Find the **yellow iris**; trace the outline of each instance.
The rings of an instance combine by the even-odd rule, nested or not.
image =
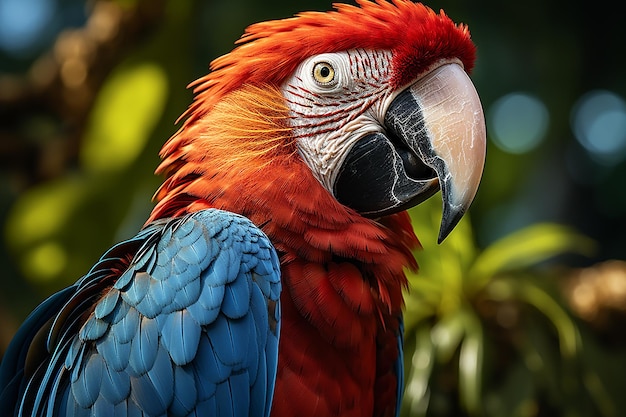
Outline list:
[[[331,64],[324,62],[320,62],[314,65],[313,72],[313,76],[316,82],[323,84],[329,84],[334,80],[335,76],[335,71]]]

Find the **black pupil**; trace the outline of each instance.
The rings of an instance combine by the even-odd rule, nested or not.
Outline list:
[[[327,66],[323,66],[320,70],[320,75],[324,78],[328,77],[330,74],[330,70]]]

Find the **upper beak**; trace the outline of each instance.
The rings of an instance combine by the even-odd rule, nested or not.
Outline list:
[[[339,200],[366,215],[379,216],[403,210],[420,203],[441,188],[443,201],[443,212],[439,235],[439,242],[443,241],[456,225],[470,205],[477,192],[484,167],[486,148],[486,131],[483,113],[478,95],[467,73],[456,63],[441,65],[398,94],[389,105],[384,118],[386,132],[370,134],[358,141],[349,152],[335,184],[335,194]]]
[[[395,98],[386,114],[385,123],[392,130],[418,155],[422,162],[433,169],[437,175],[443,199],[443,213],[438,242],[442,242],[455,226],[469,207],[477,192],[484,167],[486,150],[486,134],[485,121],[479,97],[467,73],[458,64],[446,64],[436,69],[402,92]],[[414,129],[421,122],[425,129]]]

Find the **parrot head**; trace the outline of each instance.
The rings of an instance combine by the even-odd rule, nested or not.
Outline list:
[[[163,148],[159,171],[169,176],[156,197],[160,202],[152,216],[172,214],[175,209],[188,203],[184,198],[176,204],[172,196],[186,195],[187,200],[202,197],[215,203],[224,189],[214,190],[207,177],[217,184],[219,176],[232,175],[242,179],[237,187],[245,187],[250,178],[297,160],[308,168],[320,186],[340,204],[366,218],[377,219],[413,207],[441,190],[443,205],[439,242],[449,234],[472,202],[478,188],[485,160],[486,132],[480,100],[468,75],[474,65],[475,49],[466,26],[453,23],[443,12],[437,13],[418,3],[402,0],[373,2],[358,0],[358,6],[338,4],[332,12],[307,12],[288,19],[259,23],[249,27],[232,52],[213,61],[210,73],[192,84],[197,97],[184,116],[185,122],[181,129]],[[193,187],[204,176],[203,185]]]

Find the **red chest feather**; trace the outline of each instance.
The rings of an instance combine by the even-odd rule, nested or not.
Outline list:
[[[394,411],[395,407],[397,383],[392,371],[394,363],[398,356],[395,339],[398,331],[398,321],[380,301],[362,272],[353,264],[347,262],[324,265],[295,261],[283,266],[283,280],[281,339],[279,350],[279,365],[272,416],[360,416],[385,415],[382,410]],[[383,349],[388,344],[391,348]]]

